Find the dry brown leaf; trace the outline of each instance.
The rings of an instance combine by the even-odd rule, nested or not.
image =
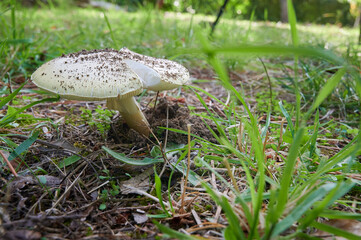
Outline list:
[[[138,194],[138,191],[135,191],[138,189],[143,191],[147,191],[150,187],[149,182],[149,177],[153,172],[153,168],[148,168],[150,169],[147,169],[142,173],[128,180],[120,182],[120,192],[123,194],[127,194],[134,193]]]
[[[360,240],[361,238],[361,222],[357,220],[349,219],[334,219],[324,222],[322,222],[336,228],[349,232],[356,235],[360,236]],[[334,235],[327,232],[326,232],[318,230],[312,235],[315,236],[322,237],[322,239],[329,240],[346,240],[348,239],[342,237],[336,236],[332,236]]]
[[[49,187],[52,187],[57,186],[61,183],[62,179],[57,177],[46,175],[37,175],[36,177],[34,176],[19,176],[14,179],[9,186],[10,186],[11,191],[13,191],[17,189],[21,189],[28,185],[36,185],[40,184],[39,181],[40,181],[45,185]]]

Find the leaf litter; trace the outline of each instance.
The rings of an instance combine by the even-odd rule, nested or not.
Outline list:
[[[161,213],[161,208],[157,201],[139,193],[141,190],[145,193],[153,186],[152,167],[139,167],[126,165],[105,154],[101,147],[106,146],[129,157],[141,158],[150,155],[150,148],[154,146],[155,139],[145,139],[122,123],[121,118],[114,118],[106,139],[93,128],[79,119],[81,106],[91,109],[97,108],[94,103],[61,100],[56,103],[38,105],[32,108],[32,113],[38,117],[52,119],[56,124],[50,125],[46,123],[39,130],[39,137],[29,148],[27,153],[17,158],[22,164],[18,165],[19,178],[12,178],[8,171],[2,171],[0,180],[1,192],[1,234],[8,239],[38,239],[43,236],[52,239],[76,239],[90,235],[96,239],[122,239],[139,238],[143,236],[154,237],[159,233],[147,215]],[[179,146],[187,145],[187,136],[164,128],[186,131],[187,124],[192,124],[192,133],[214,142],[216,141],[201,118],[190,113],[184,97],[176,97],[161,95],[155,107],[152,103],[144,110],[153,130],[161,141],[167,136],[167,143],[173,143]],[[20,136],[9,136],[15,143],[20,144],[26,140],[30,129],[25,125],[16,129]],[[193,222],[190,214],[171,219],[173,225],[175,218],[179,228]],[[172,180],[173,197],[178,191],[181,174],[175,173]],[[168,169],[162,178],[163,184],[167,183],[170,171]],[[154,101],[154,96],[141,99],[144,103]],[[100,204],[105,204],[105,210],[99,210]],[[80,160],[73,161],[72,156],[79,156]],[[209,126],[214,127],[210,121],[206,120]],[[187,202],[191,201],[192,197],[187,197]],[[177,153],[171,157],[178,157]],[[4,128],[3,133],[8,131]]]

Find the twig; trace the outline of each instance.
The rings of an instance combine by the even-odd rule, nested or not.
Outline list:
[[[10,170],[15,177],[18,177],[18,175],[10,162],[2,151],[0,151],[0,154],[8,166]]]
[[[283,127],[285,120],[285,118],[282,118],[280,132],[280,137],[278,142],[277,151],[278,152],[279,152],[281,143],[283,142]]]
[[[169,129],[169,106],[167,103],[166,114],[166,130],[164,142],[163,151],[166,151],[167,142],[168,138],[169,131],[168,127]]]
[[[88,194],[90,194],[96,190],[104,186],[105,185],[106,185],[110,182],[108,181],[110,180],[106,181],[98,186],[89,191]]]
[[[243,152],[242,141],[243,131],[242,120],[240,120],[239,126],[238,137],[237,141],[239,150],[241,152]]]
[[[198,214],[197,213],[193,208],[191,211],[191,212],[196,222],[199,227],[203,227],[202,221],[201,220]]]
[[[222,210],[222,207],[219,205],[217,205],[216,213],[215,214],[213,220],[214,223],[217,223],[221,214]],[[223,194],[223,195],[227,195],[228,191],[228,189],[224,191]]]
[[[151,199],[159,203],[161,201],[156,197],[155,197],[140,189],[126,185],[125,187],[126,187],[132,190],[132,192],[137,194],[142,195]],[[169,206],[168,202],[164,202],[163,200],[163,204],[167,207],[169,207]]]
[[[240,191],[238,187],[237,183],[231,170],[230,165],[227,159],[225,158],[224,157],[223,162],[225,165],[227,169],[228,173],[228,174],[230,177],[233,185],[236,191],[239,193]]]
[[[226,226],[222,224],[210,222],[206,222],[202,224],[206,226],[201,227],[200,225],[198,228],[198,225],[194,226],[191,227],[186,230],[189,234],[190,233],[198,231],[213,228],[211,229],[218,228],[226,228]]]
[[[157,95],[156,96],[154,105],[152,113],[154,114],[156,107],[159,94],[159,91],[157,91]]]
[[[74,186],[77,183],[80,178],[80,177],[83,173],[85,169],[85,167],[73,182],[65,191],[62,195],[53,205],[48,211],[48,213],[51,213],[52,211],[60,202],[67,194]]]
[[[28,211],[26,215],[26,217],[30,216],[30,212],[34,209],[35,209],[36,205],[39,205],[42,200],[48,193],[46,192],[42,194],[32,206]]]
[[[183,185],[183,189],[181,197],[181,202],[180,211],[184,212],[183,206],[184,208],[184,200],[186,189],[188,179],[190,168],[190,161],[191,143],[191,136],[190,138],[191,132],[191,124],[187,124],[188,134],[188,157],[187,170],[185,179]]]
[[[189,194],[196,194],[196,196],[192,198],[186,206],[185,209],[189,209],[191,205],[192,203],[193,205],[193,203],[197,198],[198,200],[199,195],[200,197],[200,192],[193,192]],[[186,189],[188,189],[187,186]]]
[[[112,213],[116,213],[129,212],[141,210],[148,210],[153,208],[159,205],[157,204],[152,204],[150,205],[143,206],[129,207],[123,207],[109,210],[98,213],[97,214],[93,216],[95,218],[101,215]]]
[[[215,28],[221,17],[225,9],[228,2],[228,0],[225,0],[218,13],[217,16],[216,20],[212,23],[210,35],[211,36],[213,35]]]
[[[262,59],[260,57],[259,59],[261,62],[265,71],[268,81],[270,92],[270,106],[272,110],[273,102],[272,86],[271,82],[270,77],[268,73],[268,71]]]
[[[263,145],[263,150],[264,154],[266,150],[266,146],[268,141],[269,135],[269,131],[267,131],[266,134]]]
[[[217,186],[215,173],[212,171],[211,174],[211,184],[213,187],[213,188],[218,190],[218,187]],[[214,160],[211,160],[211,165],[212,169],[215,169],[214,162]]]
[[[89,194],[100,188],[105,185],[109,183],[109,180],[107,180],[107,181],[96,187],[89,191],[87,194]]]

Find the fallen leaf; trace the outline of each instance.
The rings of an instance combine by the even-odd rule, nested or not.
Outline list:
[[[3,237],[3,239],[12,240],[27,240],[40,239],[41,237],[41,233],[39,232],[34,231],[30,230],[14,230],[10,231],[7,231]]]
[[[148,216],[145,214],[136,213],[132,213],[133,218],[134,220],[137,224],[141,224],[147,222],[148,220]]]
[[[322,222],[336,228],[346,231],[355,235],[360,236],[360,240],[361,238],[361,222],[357,220],[351,219],[334,219],[324,222]],[[315,236],[322,237],[323,240],[346,240],[348,239],[339,236],[335,236],[332,234],[319,230],[318,230],[312,235]]]
[[[57,177],[46,175],[39,175],[37,176],[19,176],[14,179],[10,184],[9,186],[11,191],[18,190],[16,189],[21,189],[28,185],[39,185],[41,183],[49,187],[53,187],[57,186],[61,183],[62,179]]]
[[[153,168],[149,168],[142,173],[128,180],[120,182],[120,192],[123,194],[138,193],[137,189],[139,189],[143,191],[147,191],[149,188],[150,187],[149,182],[149,177],[153,172]]]
[[[77,153],[81,150],[73,146],[70,142],[65,139],[60,139],[54,142],[51,143],[53,144],[63,148],[64,149],[72,151]]]

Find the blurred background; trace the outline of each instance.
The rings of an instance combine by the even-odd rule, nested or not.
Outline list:
[[[197,14],[216,15],[222,5],[226,4],[227,11],[224,12],[224,18],[241,19],[249,20],[253,12],[254,20],[263,21],[278,21],[287,22],[287,0],[194,0],[105,0],[101,1],[83,0],[19,0],[23,6],[32,6],[36,5],[40,6],[45,4],[66,5],[64,4],[86,7],[90,6],[102,8],[117,8],[129,11],[135,11],[140,8],[156,7],[165,11],[199,13]],[[293,2],[296,12],[298,22],[322,24],[335,24],[342,26],[357,27],[360,23],[361,0],[294,0]]]

